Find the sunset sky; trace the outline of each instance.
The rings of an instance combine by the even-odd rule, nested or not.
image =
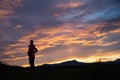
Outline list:
[[[35,61],[36,65],[49,64],[57,63],[70,60],[76,60],[82,62],[96,62],[100,57],[103,61],[114,60],[120,57],[120,0],[0,0],[0,61],[4,62],[11,65],[24,66],[28,66],[28,58],[27,53],[29,42],[30,40],[34,40],[34,42],[39,51],[36,53],[36,57]]]

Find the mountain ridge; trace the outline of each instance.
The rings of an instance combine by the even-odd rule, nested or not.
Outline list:
[[[120,59],[117,59],[113,61],[101,62],[96,62],[90,63],[80,62],[76,60],[72,60],[59,63],[53,64],[44,64],[40,66],[36,66],[39,67],[78,67],[87,65],[98,64],[104,64],[102,65],[111,64],[120,64]]]
[[[90,63],[80,62],[76,60],[71,60],[59,63],[51,64],[45,64],[37,66],[35,67],[77,67],[86,65],[97,64],[120,64],[120,59],[117,59],[113,61],[102,62],[98,62]],[[12,67],[23,68],[20,66],[15,66],[7,64],[0,62],[0,67]],[[28,67],[27,66],[27,68],[28,68]]]
[[[87,64],[83,62],[79,62],[76,60],[69,60],[71,61],[60,62],[62,63],[50,64],[45,64],[41,66],[44,67],[70,67],[71,65],[71,67],[84,65]]]

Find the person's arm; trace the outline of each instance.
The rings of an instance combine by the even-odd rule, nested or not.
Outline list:
[[[35,53],[39,51],[38,50],[34,45],[34,51]]]

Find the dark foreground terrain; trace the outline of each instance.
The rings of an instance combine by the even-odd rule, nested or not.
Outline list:
[[[54,67],[55,66],[48,67],[50,66],[44,67],[46,66],[37,67],[34,69],[19,67],[5,65],[0,63],[0,80],[120,80],[120,64],[113,64],[115,63],[111,64],[97,63],[88,64],[84,64],[80,66],[70,66]]]

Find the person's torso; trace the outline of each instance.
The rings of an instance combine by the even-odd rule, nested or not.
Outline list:
[[[29,45],[28,53],[29,57],[34,58],[35,56],[34,52],[35,48],[35,46],[33,45]]]
[[[33,53],[34,53],[35,47],[34,45],[29,45],[29,47],[28,52]]]

